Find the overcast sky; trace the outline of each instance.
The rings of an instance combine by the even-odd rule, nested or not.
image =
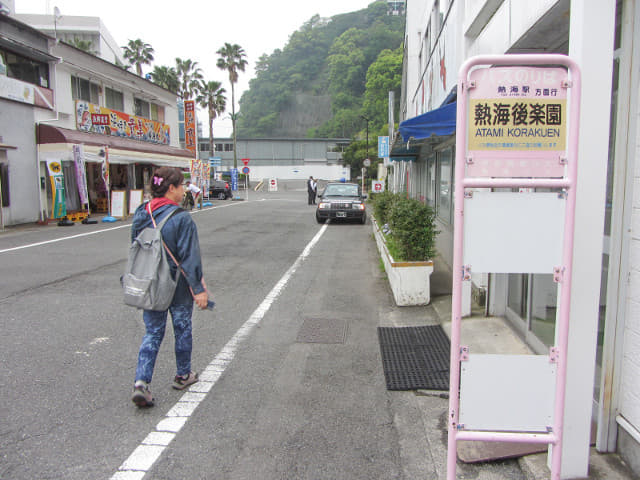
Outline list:
[[[248,65],[245,74],[241,73],[236,89],[236,103],[253,75],[255,62],[263,53],[270,54],[276,49],[284,47],[290,35],[315,14],[326,17],[366,8],[373,0],[199,0],[170,1],[166,0],[109,0],[104,2],[92,0],[15,0],[16,13],[52,13],[54,6],[58,7],[62,15],[99,16],[120,46],[126,45],[129,39],[140,39],[154,47],[154,65],[175,66],[175,57],[189,58],[197,62],[202,69],[205,79],[221,81],[227,93],[230,112],[230,88],[227,74],[215,67],[218,56],[215,52],[226,42],[242,46],[247,54]],[[231,136],[230,119],[214,125],[214,136]],[[204,135],[209,136],[205,114],[200,113],[199,118],[204,124]],[[145,73],[151,69],[147,67]]]

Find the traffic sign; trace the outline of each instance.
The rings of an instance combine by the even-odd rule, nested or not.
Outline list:
[[[389,137],[387,136],[379,136],[378,139],[378,157],[382,158],[390,156],[389,155]]]
[[[246,175],[249,174],[250,170],[249,167],[245,166],[244,168],[243,166],[242,173]]]
[[[374,193],[380,193],[384,191],[384,181],[376,180],[372,182],[372,189]]]
[[[369,167],[371,164],[371,162],[369,158],[368,158],[364,160],[363,163],[365,167]]]
[[[250,160],[249,158],[245,158],[241,159],[244,165],[247,166]]]
[[[277,191],[277,179],[273,178],[272,177],[269,181],[269,186],[268,191],[271,192]]]

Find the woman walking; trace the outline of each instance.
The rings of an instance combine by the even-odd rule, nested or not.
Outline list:
[[[131,231],[132,242],[143,229],[159,223],[167,215],[172,215],[162,228],[162,236],[165,244],[180,265],[181,271],[173,299],[167,311],[143,310],[143,318],[146,330],[139,351],[132,401],[139,407],[153,406],[154,401],[149,385],[152,379],[157,354],[164,336],[168,313],[171,312],[175,341],[175,354],[177,371],[173,381],[173,388],[181,390],[198,381],[198,375],[191,370],[192,336],[192,322],[193,302],[202,309],[207,308],[208,294],[204,283],[197,229],[189,213],[182,210],[175,212],[184,195],[183,176],[179,168],[161,167],[153,175],[151,184],[152,200],[139,206],[134,215]],[[169,260],[173,276],[178,268],[169,254]]]

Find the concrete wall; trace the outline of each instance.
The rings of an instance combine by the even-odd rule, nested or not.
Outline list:
[[[0,125],[2,129],[3,142],[18,148],[5,151],[9,167],[10,197],[10,206],[3,209],[4,221],[5,225],[35,222],[39,217],[39,176],[36,164],[36,154],[34,116],[34,107],[16,102],[0,99]]]
[[[274,166],[252,167],[250,163],[250,177],[252,182],[256,180],[273,178],[291,180],[305,180],[312,176],[317,179],[326,180],[339,180],[343,178],[347,181],[350,181],[350,172],[349,168],[335,165],[312,165],[290,166]]]

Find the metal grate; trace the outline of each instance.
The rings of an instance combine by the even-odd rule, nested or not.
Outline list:
[[[450,341],[439,324],[434,326],[408,327],[393,328],[389,327],[379,327],[378,332],[384,372],[388,390],[413,390],[417,389],[448,390],[449,386]]]
[[[309,318],[305,319],[297,335],[296,342],[301,343],[341,344],[345,344],[347,333],[347,324],[344,320],[334,319]]]

